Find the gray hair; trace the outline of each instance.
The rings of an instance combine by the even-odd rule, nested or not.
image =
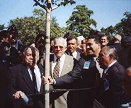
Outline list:
[[[58,41],[62,43],[63,43],[64,46],[67,47],[67,42],[65,38],[61,37],[58,37],[54,39],[53,46],[54,46],[56,41]]]
[[[127,73],[129,71],[131,71],[131,66],[126,69]]]
[[[25,48],[23,52],[24,56],[29,48],[30,50],[31,48],[32,52],[37,52],[39,55],[39,51],[36,47],[30,46],[29,46]]]
[[[108,55],[114,59],[118,60],[116,59],[118,59],[117,52],[116,48],[112,46],[106,46],[102,48],[106,48],[106,52],[105,50],[106,55]]]

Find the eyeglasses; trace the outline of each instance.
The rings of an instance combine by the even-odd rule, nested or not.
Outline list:
[[[65,47],[63,46],[54,46],[55,49],[59,49],[57,48],[62,49]]]

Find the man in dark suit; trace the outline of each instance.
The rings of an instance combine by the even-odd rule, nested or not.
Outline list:
[[[106,107],[104,108],[120,108],[120,106],[122,102],[124,95],[124,90],[123,86],[124,78],[125,71],[122,65],[121,65],[117,62],[117,58],[116,49],[114,47],[108,46],[104,46],[106,47],[103,47],[99,55],[99,60],[100,66],[104,69],[102,79],[102,84],[103,90],[101,89],[103,92],[101,94],[100,99],[101,103]]]
[[[37,48],[33,47],[30,46],[30,47],[25,48],[24,53],[24,63],[22,64],[20,64],[10,68],[11,76],[11,94],[13,97],[13,104],[14,108],[44,108],[44,106],[42,100],[45,100],[40,98],[42,97],[33,96],[35,97],[30,96],[33,94],[40,93],[44,92],[43,91],[43,86],[41,76],[44,71],[42,66],[36,64],[39,59],[39,52]]]
[[[49,80],[50,84],[54,84],[54,87],[59,88],[72,88],[72,84],[78,82],[76,87],[79,88],[91,88],[88,90],[84,91],[80,91],[79,94],[80,94],[79,98],[79,102],[76,102],[75,108],[92,108],[93,106],[94,97],[95,93],[95,88],[97,87],[97,83],[99,78],[99,72],[96,66],[96,59],[98,56],[101,49],[100,42],[99,44],[99,39],[95,36],[90,36],[89,38],[88,36],[86,43],[87,53],[87,57],[86,59],[82,58],[79,61],[73,69],[72,71],[65,75],[61,77],[57,78],[54,80],[49,78]]]

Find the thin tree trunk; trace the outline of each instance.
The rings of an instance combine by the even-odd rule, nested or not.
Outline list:
[[[48,6],[46,7],[48,7],[46,11],[46,20],[47,18],[46,23],[46,45],[45,50],[46,48],[45,59],[45,77],[47,78],[49,76],[50,70],[50,61],[49,63],[50,59],[50,30],[51,16],[51,0],[48,0],[48,5],[47,3]],[[45,108],[49,108],[49,93],[45,93]],[[45,91],[49,91],[49,85],[48,82],[45,86]]]

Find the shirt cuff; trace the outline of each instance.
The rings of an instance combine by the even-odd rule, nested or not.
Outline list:
[[[29,98],[26,96],[24,92],[22,92],[22,98],[26,104],[29,102]]]
[[[56,85],[56,81],[57,80],[53,79],[53,84]]]

